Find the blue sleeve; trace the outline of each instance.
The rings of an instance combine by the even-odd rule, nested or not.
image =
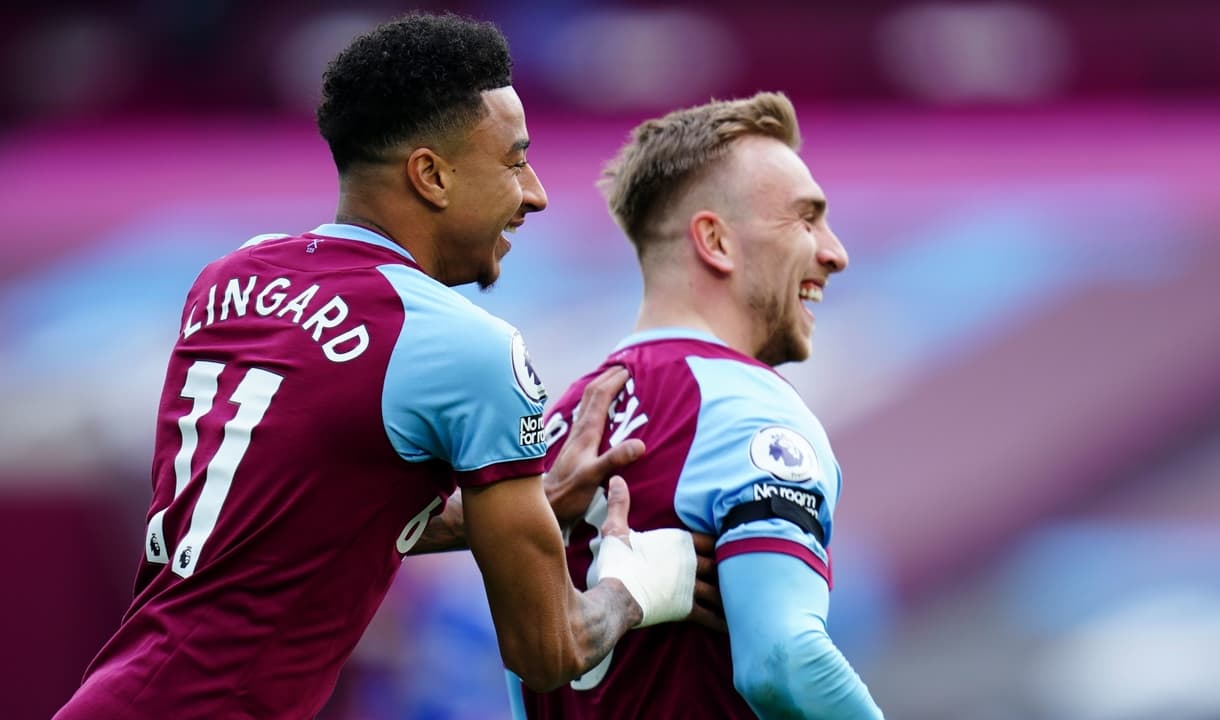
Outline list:
[[[833,537],[833,516],[842,482],[840,470],[824,428],[793,388],[771,370],[732,360],[691,357],[686,360],[699,389],[700,401],[695,430],[675,492],[674,509],[686,526],[694,530],[719,535],[727,513],[742,503],[780,495],[806,509],[822,528],[826,546]],[[822,545],[792,522],[773,520],[739,525],[720,536],[717,553],[761,548],[798,555],[830,578],[830,559]]]
[[[884,717],[865,685],[829,637],[825,628],[829,602],[828,583],[800,559],[779,553],[757,552],[730,557],[718,565],[720,588],[729,629],[735,687],[761,719],[794,718],[829,720],[871,720]]]
[[[382,406],[387,435],[399,455],[411,463],[440,458],[460,474],[500,463],[542,457],[546,451],[544,433],[540,432],[545,390],[531,367],[522,337],[511,325],[481,309],[451,289],[404,265],[390,265],[379,268],[403,301],[405,319],[386,372]]]
[[[512,720],[527,720],[527,715],[524,707],[523,690],[523,683],[519,676],[510,670],[505,670],[506,681],[510,711],[510,716]]]

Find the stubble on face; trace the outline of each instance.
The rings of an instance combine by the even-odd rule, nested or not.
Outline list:
[[[500,263],[503,258],[508,252],[508,247],[502,238],[498,238],[494,250],[494,261],[489,265],[482,268],[477,276],[475,281],[480,291],[487,292],[492,290],[500,275],[501,269]]]
[[[500,276],[500,262],[510,249],[510,243],[501,235],[508,223],[522,210],[524,200],[513,164],[524,160],[524,149],[529,145],[521,102],[510,86],[484,92],[484,98],[488,113],[470,132],[466,148],[455,161],[454,172],[461,186],[460,222],[454,226],[458,231],[451,237],[446,251],[454,274],[452,284],[476,283],[481,290],[489,290]]]
[[[772,367],[788,362],[799,362],[809,358],[811,351],[811,333],[806,333],[800,325],[805,319],[799,307],[794,308],[792,302],[786,302],[774,288],[764,285],[756,288],[747,301],[752,315],[761,325],[760,332],[763,342],[753,355],[760,361]],[[794,318],[794,311],[799,314]]]
[[[754,322],[759,345],[753,354],[756,359],[771,366],[806,360],[811,354],[812,329],[799,295],[804,266],[812,262],[812,239],[804,236],[795,197],[821,193],[794,152],[778,141],[750,137],[735,158],[741,195],[735,206],[742,238],[750,247],[743,247],[744,301]]]

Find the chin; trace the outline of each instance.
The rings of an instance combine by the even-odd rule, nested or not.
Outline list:
[[[494,287],[500,275],[500,269],[498,263],[493,268],[481,273],[475,280],[480,290],[485,291],[489,290]]]
[[[771,367],[776,367],[788,362],[798,361],[803,358],[794,357],[790,348],[780,347],[769,347],[761,350],[754,355],[755,359]]]
[[[811,352],[811,339],[807,337],[793,338],[791,342],[784,348],[781,354],[782,358],[779,362],[772,364],[777,365],[789,362],[802,362],[810,358]]]
[[[790,362],[800,362],[809,358],[811,351],[812,327],[804,324],[791,324],[774,326],[762,345],[754,354],[755,359],[773,367]]]

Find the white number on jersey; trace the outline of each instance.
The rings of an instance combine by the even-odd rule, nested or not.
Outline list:
[[[431,517],[432,511],[441,504],[442,499],[437,497],[421,511],[410,519],[399,535],[396,541],[396,550],[405,556],[420,539]]]
[[[606,519],[608,511],[608,505],[606,493],[604,488],[598,487],[584,516],[585,521],[592,525],[596,530],[596,536],[590,541],[589,548],[593,558],[587,574],[587,587],[592,587],[596,580],[594,575],[596,563],[602,540],[601,527]],[[599,664],[578,678],[570,682],[571,688],[578,691],[584,691],[593,689],[603,680],[609,669],[613,656],[613,647]]]
[[[239,406],[236,415],[224,425],[221,444],[203,474],[203,486],[190,518],[190,526],[173,553],[168,552],[168,542],[163,529],[164,508],[153,515],[149,522],[145,545],[147,561],[167,565],[173,555],[172,572],[184,578],[193,574],[206,541],[213,531],[237,469],[248,448],[253,430],[263,418],[282,381],[282,376],[254,367],[242,379],[228,401]],[[192,409],[178,421],[182,444],[174,460],[175,485],[174,500],[179,497],[191,479],[191,464],[198,445],[198,420],[211,411],[218,388],[218,379],[226,366],[216,362],[196,361],[189,369],[180,397],[193,399]]]

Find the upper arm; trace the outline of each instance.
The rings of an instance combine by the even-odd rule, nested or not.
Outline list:
[[[722,534],[726,516],[739,505],[772,496],[786,497],[806,509],[821,530],[827,546],[830,541],[839,487],[839,468],[823,428],[792,387],[768,370],[735,361],[694,358],[687,360],[699,386],[701,401],[695,432],[675,492],[675,510],[688,528],[720,537],[716,555],[721,560],[743,552],[773,552],[793,555],[830,581],[830,558],[823,546],[794,523],[779,520],[752,522]]]
[[[730,635],[735,687],[762,718],[875,718],[881,716],[862,682],[830,639],[826,628],[831,572],[827,545],[831,539],[833,514],[840,488],[840,471],[823,428],[790,385],[766,369],[732,361],[694,358],[687,360],[700,389],[701,403],[693,440],[675,493],[675,509],[688,527],[719,536],[717,551],[719,584]],[[724,530],[725,518],[736,506],[774,496],[785,497],[807,509],[825,543],[790,520],[778,518],[755,520]]]
[[[410,462],[439,459],[453,467],[461,486],[538,473],[540,464],[515,468],[495,466],[542,459],[547,447],[539,426],[546,393],[529,363],[523,340],[515,329],[417,271],[393,264],[381,270],[403,301],[406,320],[387,369],[382,405],[387,435],[398,454]]]
[[[825,579],[797,558],[781,553],[754,552],[734,556],[718,564],[720,588],[729,630],[735,686],[761,718],[822,718],[833,720],[882,717],[867,688],[826,633],[826,620],[829,604],[829,588]]]

